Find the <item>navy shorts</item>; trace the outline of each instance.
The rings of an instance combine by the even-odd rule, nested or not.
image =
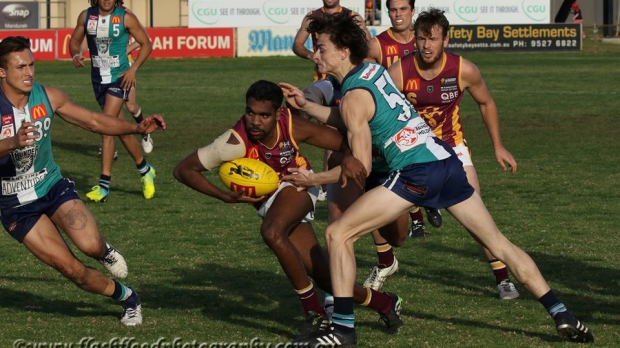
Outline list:
[[[105,105],[106,95],[111,95],[115,97],[123,99],[125,101],[127,101],[129,97],[129,90],[126,90],[121,87],[122,78],[117,80],[109,84],[102,84],[93,82],[93,87],[95,96],[97,101],[102,108]]]
[[[389,178],[383,185],[402,198],[419,206],[438,209],[450,207],[467,199],[473,195],[474,189],[468,182],[462,163],[450,148],[451,156],[444,160],[433,162],[414,164],[407,166],[400,170],[391,173]]]
[[[76,199],[80,199],[76,190],[74,182],[64,177],[56,183],[46,195],[31,203],[18,207],[6,209],[2,209],[0,219],[4,228],[10,235],[21,243],[27,234],[37,222],[42,215],[52,216],[61,205],[68,201]]]
[[[365,189],[366,192],[371,190],[378,186],[381,186],[389,177],[389,173],[371,171],[370,175],[366,178]]]

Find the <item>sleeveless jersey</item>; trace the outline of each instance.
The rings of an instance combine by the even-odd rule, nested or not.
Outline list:
[[[276,125],[277,139],[276,145],[270,148],[259,142],[252,141],[246,131],[246,126],[244,116],[239,120],[231,130],[244,144],[246,151],[244,157],[248,158],[257,159],[267,164],[277,172],[280,178],[285,175],[289,175],[287,168],[304,168],[311,171],[311,166],[306,157],[300,154],[298,145],[295,141],[292,134],[292,116],[289,109],[285,108],[280,108],[280,118]]]
[[[386,160],[391,171],[399,170],[410,164],[432,162],[447,158],[451,155],[435,141],[435,136],[430,128],[416,112],[413,107],[396,87],[385,69],[376,63],[365,63],[359,65],[347,74],[342,84],[343,98],[350,91],[356,89],[365,89],[372,95],[375,106],[375,112],[369,123],[372,139],[372,144]]]
[[[21,149],[17,149],[5,156],[0,158],[0,208],[4,209],[16,207],[30,203],[46,195],[54,184],[62,178],[59,167],[54,160],[51,147],[51,124],[53,120],[54,113],[47,95],[42,85],[34,83],[28,99],[28,103],[23,111],[14,108],[0,88],[0,107],[2,127],[0,134],[0,139],[7,139],[16,135],[23,122],[32,122],[39,129],[40,137],[36,139],[33,145]]]
[[[401,75],[403,79],[403,92],[416,110],[432,128],[437,137],[454,147],[464,143],[462,124],[459,114],[459,104],[462,98],[461,71],[462,57],[445,51],[443,65],[439,74],[431,80],[427,80],[422,77],[414,54],[401,59]]]
[[[129,63],[126,51],[130,36],[130,34],[126,31],[124,22],[126,10],[120,7],[115,7],[111,14],[104,16],[100,15],[97,7],[91,7],[87,11],[85,26],[86,36],[91,58],[91,75],[93,83],[109,84],[117,80],[122,73],[129,69]]]
[[[305,16],[308,18],[314,20],[318,19],[330,14],[326,13],[324,6],[318,9],[310,12]],[[327,78],[328,74],[323,74],[318,71],[318,67],[315,66],[315,71],[313,79],[316,81],[321,80]],[[339,13],[343,13],[352,17],[357,15],[357,13],[345,7],[341,7]],[[318,37],[316,34],[312,34],[311,37],[313,47],[316,51],[316,46],[318,41]]]
[[[415,37],[412,37],[410,42],[403,44],[397,41],[393,36],[391,28],[376,36],[373,40],[377,40],[380,48],[381,60],[379,63],[386,69],[395,62],[406,55],[414,52],[415,48]]]

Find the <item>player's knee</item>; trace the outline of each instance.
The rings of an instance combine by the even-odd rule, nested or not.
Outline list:
[[[266,244],[272,249],[284,243],[286,238],[284,229],[279,226],[279,225],[271,223],[264,222],[261,226],[261,236]]]
[[[100,259],[104,257],[106,252],[106,249],[104,244],[100,242],[94,241],[90,242],[85,245],[80,246],[80,251],[81,251],[86,255],[92,258],[96,259]]]

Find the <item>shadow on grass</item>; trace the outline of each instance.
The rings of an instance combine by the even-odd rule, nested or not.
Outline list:
[[[8,288],[0,287],[0,307],[5,308],[9,308],[21,311],[26,311],[53,314],[59,314],[70,317],[86,317],[101,316],[120,317],[121,310],[120,304],[101,296],[94,295],[90,298],[88,303],[80,300],[72,301],[62,300],[39,296],[23,290],[17,291]],[[115,312],[109,309],[115,307]],[[0,277],[1,280],[6,278]]]
[[[170,270],[180,278],[164,287],[162,284],[142,285],[140,295],[145,305],[154,308],[160,307],[178,309],[199,309],[205,317],[213,320],[225,322],[275,334],[287,337],[294,337],[302,323],[302,309],[298,299],[286,277],[275,273],[280,270],[265,271],[240,268],[232,266],[228,267],[213,263],[205,263],[194,269],[176,269]],[[280,327],[291,327],[286,330]]]
[[[571,292],[554,291],[572,312],[587,323],[595,322],[599,324],[619,325],[620,320],[606,320],[600,318],[602,313],[610,317],[616,316],[620,311],[620,295],[617,291],[617,279],[620,279],[620,271],[611,267],[601,267],[590,264],[581,259],[567,255],[552,255],[534,252],[529,254],[536,263],[544,277],[551,283],[560,284]],[[415,263],[416,255],[427,255],[431,253],[435,255],[446,255],[433,257],[447,259],[453,257],[471,259],[475,246],[467,249],[456,249],[445,245],[434,243],[419,243],[415,248],[411,257],[399,258],[401,266],[398,274],[431,282],[458,289],[463,289],[464,296],[475,294],[486,296],[497,297],[494,286],[494,277],[487,265],[483,252],[479,251],[481,267],[488,267],[488,277],[473,276],[464,271],[458,271],[442,268],[440,263],[437,268],[428,268],[429,263],[422,264]],[[521,293],[521,298],[536,301],[532,295],[512,276],[513,281]],[[608,299],[604,301],[601,297]]]

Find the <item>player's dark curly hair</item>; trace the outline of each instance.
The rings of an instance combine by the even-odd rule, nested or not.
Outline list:
[[[409,4],[410,4],[412,10],[416,9],[415,8],[415,0],[409,0]],[[392,0],[386,0],[386,9],[389,9],[390,8],[390,4]]]
[[[414,24],[414,32],[417,34],[419,32],[426,35],[431,35],[433,27],[438,26],[443,29],[443,39],[447,36],[449,29],[450,25],[448,20],[444,14],[444,11],[434,8],[432,8],[427,11],[421,12],[417,18]]]
[[[30,49],[30,42],[29,38],[21,36],[10,36],[3,39],[0,43],[0,68],[7,68],[8,60],[7,58],[10,53],[15,52],[20,52],[27,49]]]
[[[276,109],[281,106],[284,98],[282,90],[277,84],[270,81],[263,80],[259,80],[250,86],[246,93],[246,104],[249,98],[253,98],[258,101],[271,101]]]
[[[91,7],[93,7],[97,6],[98,2],[98,0],[89,0],[89,3]],[[118,6],[123,5],[123,1],[121,0],[116,0],[115,2],[115,6]]]
[[[360,64],[367,57],[369,49],[365,33],[360,27],[357,19],[349,14],[337,13],[332,15],[326,15],[312,21],[309,25],[307,30],[311,34],[319,35],[320,34],[328,34],[330,40],[337,48],[341,49],[348,48],[350,51],[350,61],[354,64]]]

